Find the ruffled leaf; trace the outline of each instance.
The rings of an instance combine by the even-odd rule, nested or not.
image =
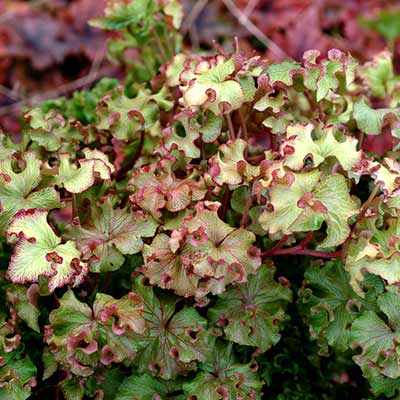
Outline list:
[[[188,207],[191,202],[200,200],[204,197],[206,190],[204,180],[195,169],[187,178],[179,179],[174,174],[173,166],[176,160],[172,157],[162,159],[157,163],[147,165],[138,169],[133,173],[131,178],[128,183],[128,188],[134,193],[130,196],[130,200],[133,204],[138,205],[144,210],[150,213],[154,218],[159,219],[163,209],[173,212],[177,212],[183,210]]]
[[[199,315],[194,308],[185,307],[179,311],[175,312],[176,304],[176,299],[163,296],[162,301],[157,298],[152,288],[143,284],[143,277],[138,277],[134,283],[134,290],[143,297],[144,311],[144,316],[148,330],[145,335],[136,335],[135,339],[140,350],[137,357],[137,365],[140,373],[149,372],[165,380],[173,379],[179,374],[184,374],[196,368],[196,361],[204,360],[209,350],[206,340],[208,333],[205,329],[207,325],[207,321]]]
[[[215,341],[215,338],[210,338],[210,345],[207,360],[199,365],[200,372],[198,372],[194,379],[183,384],[184,393],[191,398],[208,399],[212,400],[249,398],[250,399],[261,399],[261,390],[263,385],[258,376],[256,370],[257,364],[241,364],[236,361],[232,348],[232,343],[225,343],[221,341]]]
[[[379,98],[383,98],[387,95],[390,95],[394,89],[395,83],[393,67],[392,56],[389,52],[385,51],[374,56],[373,60],[360,67],[359,71],[361,76],[370,88],[373,96]]]
[[[41,170],[42,161],[38,160],[34,152],[31,151],[21,154],[21,159],[24,164],[24,168],[20,172],[16,172],[13,168],[14,158],[8,157],[0,160],[0,232],[6,230],[8,225],[12,218],[19,210],[23,209],[38,208],[36,207],[52,209],[60,207],[59,195],[53,187],[38,188],[42,181]]]
[[[339,245],[344,242],[350,232],[348,222],[349,218],[357,213],[358,205],[349,194],[346,180],[342,175],[336,174],[324,176],[317,170],[299,174],[295,173],[290,173],[289,183],[278,183],[271,186],[269,193],[272,211],[265,210],[260,219],[261,226],[271,234],[279,232],[286,234],[290,234],[294,232],[304,232],[318,230],[325,220],[327,227],[327,236],[319,246],[324,247],[331,247]],[[331,197],[334,192],[336,197]]]
[[[249,282],[242,284],[234,285],[229,288],[217,298],[216,304],[209,309],[209,317],[211,322],[220,326],[223,330],[228,340],[244,345],[253,346],[257,347],[263,352],[267,351],[270,347],[276,344],[280,338],[280,324],[285,318],[284,308],[291,299],[291,289],[275,282],[273,278],[275,270],[271,265],[261,267],[256,275],[249,277]]]
[[[40,276],[48,278],[48,286],[50,291],[54,291],[57,288],[69,284],[76,286],[81,284],[87,272],[87,264],[80,262],[80,253],[77,248],[75,242],[71,241],[62,244],[60,239],[54,232],[47,221],[48,211],[41,209],[32,209],[27,211],[23,210],[17,213],[11,222],[6,233],[8,237],[9,242],[15,244],[15,246],[9,267],[9,274],[11,281],[15,283],[38,282]]]
[[[177,391],[181,388],[180,384],[173,381],[163,381],[155,378],[147,374],[141,375],[132,375],[124,380],[118,390],[115,400],[153,400],[157,398],[164,399],[184,400],[183,396],[176,395],[168,396],[169,394]]]
[[[77,300],[72,291],[67,291],[60,301],[60,307],[50,313],[50,325],[46,327],[46,333],[45,338],[47,343],[51,348],[56,349],[54,356],[58,363],[71,370],[73,374],[84,377],[93,374],[94,370],[102,365],[107,366],[114,362],[119,363],[127,359],[131,360],[135,357],[136,349],[136,344],[132,339],[134,334],[144,332],[146,324],[143,315],[143,305],[141,297],[132,292],[118,300],[106,294],[97,293],[93,306],[93,311],[88,305]]]
[[[37,284],[33,284],[28,288],[22,287],[14,285],[10,285],[7,290],[7,299],[11,306],[16,312],[19,318],[21,318],[29,327],[37,332],[40,332],[40,328],[39,326],[38,319],[40,312],[38,305],[39,290],[39,286]]]
[[[280,152],[284,160],[284,165],[293,170],[301,170],[305,165],[306,161],[309,157],[312,161],[312,166],[317,167],[325,161],[329,157],[335,157],[339,162],[344,170],[350,170],[361,158],[361,152],[356,149],[358,142],[356,138],[350,137],[345,137],[343,141],[338,141],[335,136],[336,132],[335,126],[327,126],[321,129],[314,129],[313,123],[305,125],[299,124],[287,127],[286,139],[281,146]],[[319,135],[315,141],[312,136],[313,133]]]
[[[101,99],[97,108],[98,121],[97,128],[101,130],[110,131],[113,137],[119,140],[130,140],[136,137],[136,133],[150,128],[156,123],[160,109],[168,111],[172,106],[172,102],[167,100],[168,92],[166,88],[162,88],[159,93],[153,94],[143,84],[136,87],[137,93],[134,98],[130,98],[125,95],[122,87],[118,87]]]
[[[381,312],[388,318],[384,319],[374,311],[366,311],[359,317],[354,322],[351,329],[351,342],[354,347],[361,347],[362,351],[361,354],[352,357],[367,375],[371,374],[371,369],[377,375],[393,379],[400,378],[399,353],[398,345],[400,338],[400,322],[398,314],[398,310],[400,306],[400,296],[397,289],[389,287],[389,291],[379,296],[377,303]]]
[[[349,275],[344,269],[340,262],[335,262],[331,261],[322,266],[317,263],[315,263],[308,268],[305,273],[305,287],[301,290],[299,302],[302,312],[306,316],[311,336],[318,341],[318,343],[324,353],[328,353],[328,346],[331,346],[340,351],[346,351],[350,343],[350,327],[355,318],[359,316],[359,312],[364,301],[354,292],[349,283]]]
[[[384,109],[378,110],[372,108],[363,100],[358,100],[354,105],[353,115],[359,129],[364,132],[368,135],[380,135],[382,128],[383,118],[388,111]]]
[[[142,238],[151,237],[154,235],[158,225],[153,218],[140,212],[132,213],[126,209],[114,208],[110,197],[103,204],[92,206],[90,210],[90,216],[82,226],[77,219],[74,224],[66,233],[66,237],[70,238],[76,241],[78,249],[80,250],[85,260],[91,260],[90,265],[91,272],[96,272],[113,271],[121,267],[125,259],[124,255],[137,253],[143,248],[143,242]]]
[[[16,327],[11,323],[0,319],[0,398],[6,400],[26,400],[31,394],[32,388],[36,386],[36,379],[37,369],[28,356],[22,353],[21,337],[16,331]]]
[[[144,247],[143,253],[144,261],[143,272],[150,282],[164,288],[172,289],[181,296],[201,298],[209,293],[218,294],[223,292],[228,284],[246,282],[247,276],[256,272],[261,263],[258,252],[252,246],[256,235],[242,228],[238,229],[233,228],[218,218],[217,211],[218,204],[213,203],[208,205],[200,204],[194,217],[190,216],[184,219],[181,229],[172,231],[170,235],[163,233],[156,236],[151,244]]]
[[[90,21],[90,25],[104,29],[111,30],[120,30],[129,26],[129,25],[142,23],[147,24],[152,20],[152,16],[156,9],[156,5],[154,0],[136,0],[127,2],[121,1],[109,1],[105,10],[105,16],[100,18],[94,19]]]
[[[218,154],[213,157],[210,161],[211,167],[209,173],[215,183],[220,186],[227,183],[231,188],[243,183],[247,183],[252,180],[260,174],[260,167],[250,165],[244,158],[244,152],[247,147],[246,141],[238,139],[233,142],[229,142],[220,146]]]
[[[67,138],[69,141],[74,140],[81,140],[82,137],[77,129],[72,135],[69,131],[67,123],[61,113],[54,110],[50,110],[46,113],[43,112],[40,106],[32,109],[24,116],[30,127],[27,132],[32,140],[36,142],[47,150],[50,151],[58,151]]]
[[[60,163],[57,177],[56,178],[57,183],[64,186],[66,190],[72,193],[80,193],[86,190],[94,184],[96,179],[109,180],[111,179],[111,174],[115,172],[115,168],[113,164],[111,164],[107,156],[99,150],[94,150],[87,149],[83,150],[85,158],[79,160],[80,167],[79,168],[74,164],[71,163],[69,154],[65,153],[59,153]]]
[[[225,60],[221,55],[214,60],[214,63],[205,61],[199,62],[196,66],[193,71],[187,70],[181,74],[181,80],[184,79],[188,82],[188,87],[184,90],[182,99],[184,106],[195,111],[200,107],[211,111],[216,115],[220,115],[238,109],[246,101],[250,101],[246,97],[244,89],[240,83],[230,77],[235,71],[235,65],[233,59],[229,59]]]
[[[398,237],[400,237],[400,221],[396,211],[394,211],[392,216],[387,218],[386,222],[386,226],[382,226],[382,221],[378,220],[379,210],[375,210],[376,214],[372,214],[366,219],[358,225],[355,237],[349,244],[347,254],[345,266],[351,277],[350,283],[353,288],[360,296],[364,296],[361,286],[364,279],[364,274],[367,272],[377,275],[384,279],[388,284],[395,284],[400,282],[400,250]],[[382,215],[385,211],[384,208],[380,212]]]

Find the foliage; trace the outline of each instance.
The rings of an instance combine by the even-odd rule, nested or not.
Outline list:
[[[232,55],[216,46],[217,54],[193,52],[183,45],[179,31],[184,13],[178,0],[109,1],[104,14],[90,23],[114,33],[108,48],[110,57],[126,66],[125,80],[102,79],[90,90],[75,93],[72,97],[47,101],[26,111],[19,135],[0,134],[0,397],[6,399],[35,399],[63,395],[66,400],[101,399],[280,399],[391,398],[399,394],[400,291],[400,146],[400,87],[390,51],[383,51],[362,65],[350,55],[334,48],[321,56],[318,50],[306,50],[301,62],[285,60],[276,64],[258,55],[245,56],[236,42]],[[136,55],[129,63],[126,58],[129,49]]]

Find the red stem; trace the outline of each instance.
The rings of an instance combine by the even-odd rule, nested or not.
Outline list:
[[[141,155],[144,143],[144,133],[142,130],[140,137],[138,146],[136,150],[135,154],[129,162],[117,172],[116,176],[116,180],[119,180],[125,178],[125,176],[129,170],[133,168],[136,162],[139,158]]]
[[[205,202],[206,201],[209,201],[211,199],[212,193],[214,189],[213,187],[210,187],[207,191],[204,197]]]
[[[221,205],[221,206],[218,211],[219,211],[219,215],[220,219],[225,220],[226,214],[228,210],[229,206],[231,193],[227,185],[225,183],[225,190],[222,198]]]
[[[277,250],[281,248],[285,243],[287,240],[289,236],[288,235],[284,235],[278,242],[277,244],[270,249],[262,253],[262,257],[266,257],[273,253]]]
[[[302,248],[297,248],[297,246],[296,246],[292,248],[283,249],[279,249],[268,255],[270,256],[289,255],[306,255],[315,257],[320,258],[330,259],[335,258],[340,258],[342,255],[342,251],[340,250],[333,252],[329,252],[319,251]]]
[[[262,257],[266,257],[284,255],[306,255],[315,257],[328,259],[335,258],[340,258],[342,255],[342,249],[335,252],[330,252],[318,251],[305,248],[306,245],[311,241],[313,236],[313,232],[311,230],[304,239],[297,245],[293,247],[283,249],[281,248],[287,240],[288,235],[286,235],[272,248],[262,253]]]
[[[243,136],[246,141],[248,140],[248,133],[246,123],[241,109],[239,107],[238,113],[242,130],[242,132]],[[247,147],[246,150],[247,152]]]

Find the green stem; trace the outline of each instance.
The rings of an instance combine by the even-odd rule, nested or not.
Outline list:
[[[168,62],[168,58],[161,41],[160,38],[157,33],[155,29],[154,31],[154,36],[155,42],[160,53],[163,63],[167,63]]]
[[[235,140],[235,132],[232,121],[231,115],[232,114],[228,113],[225,115],[229,131],[229,135],[231,140]]]

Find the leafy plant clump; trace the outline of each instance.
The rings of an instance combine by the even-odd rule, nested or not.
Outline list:
[[[91,24],[114,32],[108,50],[110,57],[125,68],[127,80],[103,79],[90,90],[40,104],[24,114],[24,127],[19,135],[0,134],[0,399],[46,398],[123,400],[170,399],[284,399],[393,398],[400,394],[400,110],[400,80],[393,70],[391,53],[384,51],[363,65],[335,48],[324,59],[314,50],[306,51],[301,62],[272,63],[258,56],[244,56],[236,43],[230,55],[218,47],[216,53],[191,52],[183,46],[179,30],[184,13],[178,0],[110,1],[103,16]]]

